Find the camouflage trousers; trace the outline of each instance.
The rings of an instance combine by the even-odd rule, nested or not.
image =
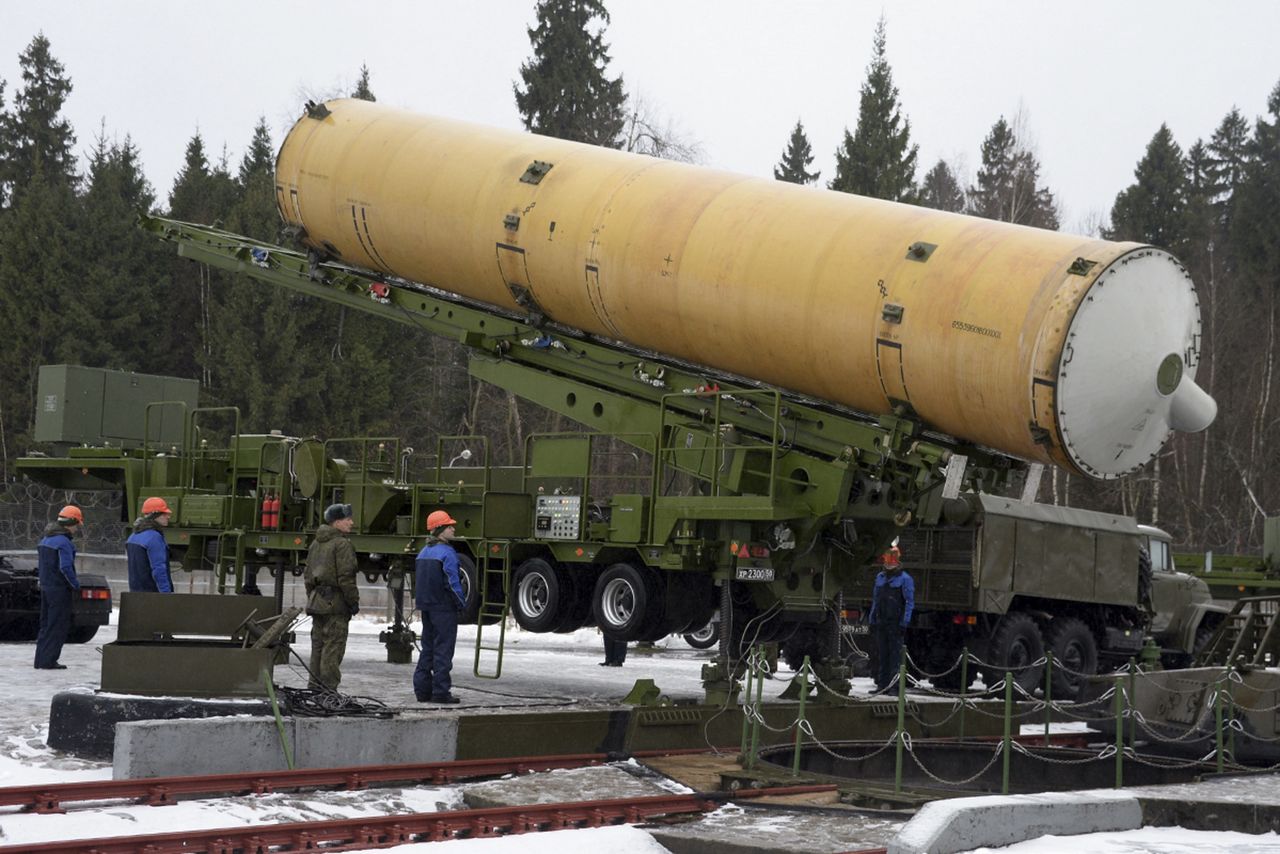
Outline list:
[[[328,688],[336,690],[341,680],[341,664],[345,655],[350,617],[344,614],[338,615],[312,615],[312,628],[311,632],[312,648],[310,667],[312,674],[309,684],[310,688],[319,688],[321,683]]]

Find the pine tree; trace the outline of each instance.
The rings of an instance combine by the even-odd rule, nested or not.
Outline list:
[[[83,233],[75,191],[74,134],[60,110],[72,86],[62,65],[51,55],[49,41],[38,34],[19,57],[23,86],[15,92],[12,112],[5,116],[1,135],[4,157],[0,159],[0,193],[10,205],[0,218],[0,312],[11,332],[0,337],[0,399],[0,453],[6,457],[27,450],[33,414],[37,371],[40,365],[83,360],[86,344],[96,336],[86,295],[91,286],[84,275]]]
[[[836,176],[828,185],[830,189],[895,201],[910,201],[913,196],[918,146],[910,143],[910,123],[902,114],[886,53],[886,20],[882,17],[878,22],[874,39],[872,59],[861,91],[858,122],[854,134],[845,131],[843,142],[836,152]]]
[[[214,307],[211,300],[212,293],[230,278],[226,274],[171,254],[167,269],[171,284],[170,314],[172,322],[167,331],[173,356],[172,373],[178,376],[200,378],[205,388],[211,385],[213,365],[210,356],[213,340],[211,324]],[[207,157],[202,136],[198,132],[188,141],[183,165],[170,192],[168,215],[177,219],[205,224],[225,224],[237,197],[236,185],[224,165],[212,166]]]
[[[142,172],[137,148],[128,136],[122,143],[108,142],[104,130],[99,133],[89,161],[86,192],[81,201],[83,222],[81,251],[86,265],[85,278],[91,288],[85,299],[92,305],[92,329],[85,329],[87,364],[157,373],[170,372],[168,287],[165,275],[168,267],[165,247],[135,226],[135,215],[151,211],[155,195]]]
[[[1136,181],[1117,196],[1111,212],[1111,229],[1104,234],[1108,239],[1143,242],[1176,251],[1185,241],[1187,234],[1187,202],[1186,165],[1181,151],[1166,124],[1162,124],[1148,145],[1144,156],[1134,171]]]
[[[969,213],[985,218],[1055,230],[1060,226],[1054,194],[1039,183],[1039,160],[1020,141],[1013,127],[1001,115],[981,146],[982,165],[977,174],[977,184],[969,189]]]
[[[1239,359],[1240,370],[1232,372],[1223,384],[1232,397],[1224,401],[1224,411],[1231,413],[1234,452],[1228,459],[1246,490],[1237,490],[1233,498],[1237,507],[1236,524],[1240,530],[1253,530],[1264,507],[1275,507],[1280,500],[1280,456],[1275,451],[1280,442],[1280,273],[1280,157],[1280,83],[1276,83],[1267,100],[1267,116],[1257,118],[1233,203],[1235,212],[1230,221],[1229,243],[1239,270],[1231,296],[1237,311],[1231,312],[1232,342],[1248,342],[1246,351],[1230,354]]]
[[[5,96],[6,82],[0,77],[0,214],[2,214],[6,206],[7,194],[5,183],[5,170],[10,158],[10,120],[5,108]]]
[[[531,60],[521,65],[520,72],[523,88],[518,84],[513,87],[517,106],[527,131],[565,139],[616,148],[625,122],[625,95],[621,76],[611,79],[606,75],[610,59],[603,36],[609,17],[602,0],[539,0],[535,10],[537,26],[527,30],[533,51]]]
[[[1208,156],[1206,174],[1209,180],[1208,187],[1210,198],[1218,225],[1225,233],[1231,230],[1236,191],[1243,179],[1250,153],[1249,125],[1238,109],[1234,107],[1220,123],[1207,146]]]
[[[798,119],[780,161],[774,168],[773,172],[776,180],[804,185],[816,182],[821,172],[808,172],[807,168],[814,160],[811,146],[804,131],[801,121]]]
[[[1235,216],[1230,220],[1230,241],[1244,273],[1265,293],[1280,293],[1280,213],[1280,138],[1280,82],[1269,95],[1267,105],[1270,116],[1257,118],[1253,134],[1247,145],[1247,159],[1243,164],[1234,197]]]
[[[925,207],[952,212],[962,212],[966,204],[964,191],[955,174],[945,160],[939,159],[935,165],[926,175],[921,185],[917,203]]]
[[[0,184],[8,187],[11,194],[19,193],[39,168],[45,182],[65,181],[73,187],[76,180],[76,168],[74,150],[75,137],[70,122],[61,115],[62,107],[72,88],[63,65],[50,53],[50,41],[39,33],[19,57],[23,87],[15,92],[13,111],[7,123],[7,156],[0,164]]]
[[[350,97],[373,102],[377,100],[370,87],[369,78],[369,70],[367,64],[362,64],[360,77],[355,90],[352,93]]]
[[[0,223],[0,314],[12,332],[0,337],[0,376],[7,378],[0,385],[0,439],[8,459],[30,449],[38,367],[46,364],[81,363],[86,340],[93,335],[83,294],[83,255],[78,251],[76,199],[64,175],[46,176],[39,158]],[[6,459],[4,474],[9,475]]]
[[[269,196],[273,196],[274,190],[273,172],[274,168],[274,151],[265,117],[260,117],[254,130],[250,145],[239,166],[238,179],[242,193],[247,192],[250,186],[257,184],[260,189],[266,189]],[[256,234],[261,240],[273,240],[278,229],[279,217],[274,214],[274,202],[272,202],[271,235]]]

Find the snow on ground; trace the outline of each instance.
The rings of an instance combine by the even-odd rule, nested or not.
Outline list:
[[[711,655],[691,649],[678,638],[667,638],[650,651],[632,649],[623,668],[597,667],[603,655],[601,635],[593,628],[564,635],[535,635],[508,628],[501,680],[483,679],[473,674],[475,628],[460,629],[455,669],[455,691],[467,707],[505,708],[571,704],[586,707],[617,703],[638,677],[652,678],[665,694],[675,699],[701,699],[700,667]],[[462,806],[461,787],[423,787],[187,801],[163,808],[108,803],[59,815],[24,814],[0,807],[0,845],[124,834],[142,834],[276,822],[431,811]],[[110,779],[111,765],[62,754],[46,746],[50,700],[60,690],[96,690],[100,675],[100,646],[115,638],[114,626],[104,627],[90,644],[65,646],[62,659],[67,671],[33,670],[34,644],[0,643],[0,665],[6,698],[0,718],[0,786]],[[1280,840],[1275,834],[1205,833],[1172,828],[1148,828],[1137,831],[1041,839],[998,850],[1022,854],[1055,854],[1066,849],[1104,854],[1231,852],[1280,852]],[[486,854],[504,852],[572,854],[605,851],[621,854],[646,854],[665,850],[643,831],[629,826],[532,834],[493,840],[462,840],[380,849],[398,854],[424,854],[429,850]],[[397,709],[428,709],[414,701],[411,684],[412,665],[389,664],[377,636],[386,625],[372,619],[353,620],[341,688],[344,693],[376,698]],[[296,664],[276,669],[278,684],[305,686],[307,672]],[[780,694],[792,674],[784,668],[766,688],[766,697]],[[309,637],[305,621],[298,626],[297,651],[308,658]],[[854,680],[854,693],[869,693],[870,680]],[[1043,724],[1023,726],[1023,733],[1043,733]],[[496,627],[486,628],[485,643],[496,641]],[[1053,725],[1053,731],[1071,731],[1080,725]],[[485,672],[492,672],[494,661],[484,660]]]
[[[501,680],[481,679],[473,674],[475,627],[460,629],[454,675],[456,692],[468,707],[496,708],[573,704],[588,706],[616,703],[640,676],[653,678],[669,697],[701,697],[700,668],[709,655],[692,649],[676,637],[658,643],[652,652],[633,650],[624,668],[597,667],[603,656],[602,638],[595,629],[563,635],[534,635],[508,628]],[[64,815],[36,815],[0,808],[0,845],[311,820],[462,809],[462,786],[383,789],[192,800],[161,808],[110,802],[97,808],[76,808]],[[100,679],[100,646],[115,638],[114,624],[102,629],[90,644],[65,646],[61,660],[69,669],[43,672],[32,668],[34,644],[0,643],[0,661],[7,698],[0,719],[0,786],[111,779],[111,764],[76,758],[46,746],[50,702],[55,693],[70,690],[94,691]],[[389,664],[377,637],[385,624],[358,618],[352,622],[341,691],[378,699],[397,709],[437,709],[415,703],[411,685],[412,665]],[[500,840],[460,840],[442,844],[465,852],[616,852],[628,854],[665,850],[642,831],[628,826],[527,835]],[[295,662],[276,671],[277,683],[301,687],[307,683],[306,670]],[[310,641],[305,621],[299,624],[295,650],[308,659]],[[411,845],[385,850],[410,851],[424,846]]]

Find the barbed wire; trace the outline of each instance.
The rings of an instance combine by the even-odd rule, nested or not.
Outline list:
[[[0,485],[0,549],[11,550],[34,549],[48,523],[54,519],[58,510],[68,504],[75,504],[84,511],[85,525],[77,546],[82,552],[123,552],[126,535],[121,490],[79,491],[58,489],[24,479]]]

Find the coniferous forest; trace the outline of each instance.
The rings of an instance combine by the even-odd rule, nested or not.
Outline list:
[[[134,225],[138,211],[212,224],[265,241],[280,241],[272,174],[276,147],[264,119],[245,131],[241,157],[213,152],[197,131],[186,144],[184,165],[170,188],[151,187],[143,173],[143,154],[128,137],[107,139],[103,129],[72,128],[61,112],[76,77],[44,35],[35,33],[19,59],[21,80],[0,81],[0,314],[8,327],[0,342],[0,475],[14,483],[13,459],[30,451],[38,366],[65,363],[198,378],[203,404],[239,406],[245,431],[327,436],[396,435],[415,447],[431,447],[437,435],[485,434],[495,462],[513,460],[530,432],[570,429],[568,422],[469,378],[463,351],[451,342],[222,274],[184,260]],[[1147,469],[1120,482],[1096,483],[1060,472],[1045,473],[1038,500],[1131,514],[1169,530],[1184,548],[1244,552],[1260,547],[1262,518],[1280,513],[1280,86],[1277,82],[1263,116],[1249,117],[1229,105],[1211,138],[1177,142],[1178,128],[1155,127],[1145,151],[1135,151],[1132,183],[1117,192],[1101,237],[1158,244],[1186,263],[1199,292],[1203,329],[1197,381],[1219,401],[1219,419],[1203,434],[1177,436]],[[875,32],[858,104],[836,145],[836,172],[821,184],[802,116],[779,142],[780,160],[758,168],[783,180],[1050,229],[1059,229],[1059,208],[1020,115],[994,116],[972,177],[947,160],[921,164],[888,59],[889,28],[882,18]],[[628,93],[607,52],[608,13],[602,0],[540,0],[512,103],[531,131],[663,157],[697,161],[700,147],[672,130],[653,106]],[[362,68],[358,85],[345,95],[376,100],[370,68]]]

